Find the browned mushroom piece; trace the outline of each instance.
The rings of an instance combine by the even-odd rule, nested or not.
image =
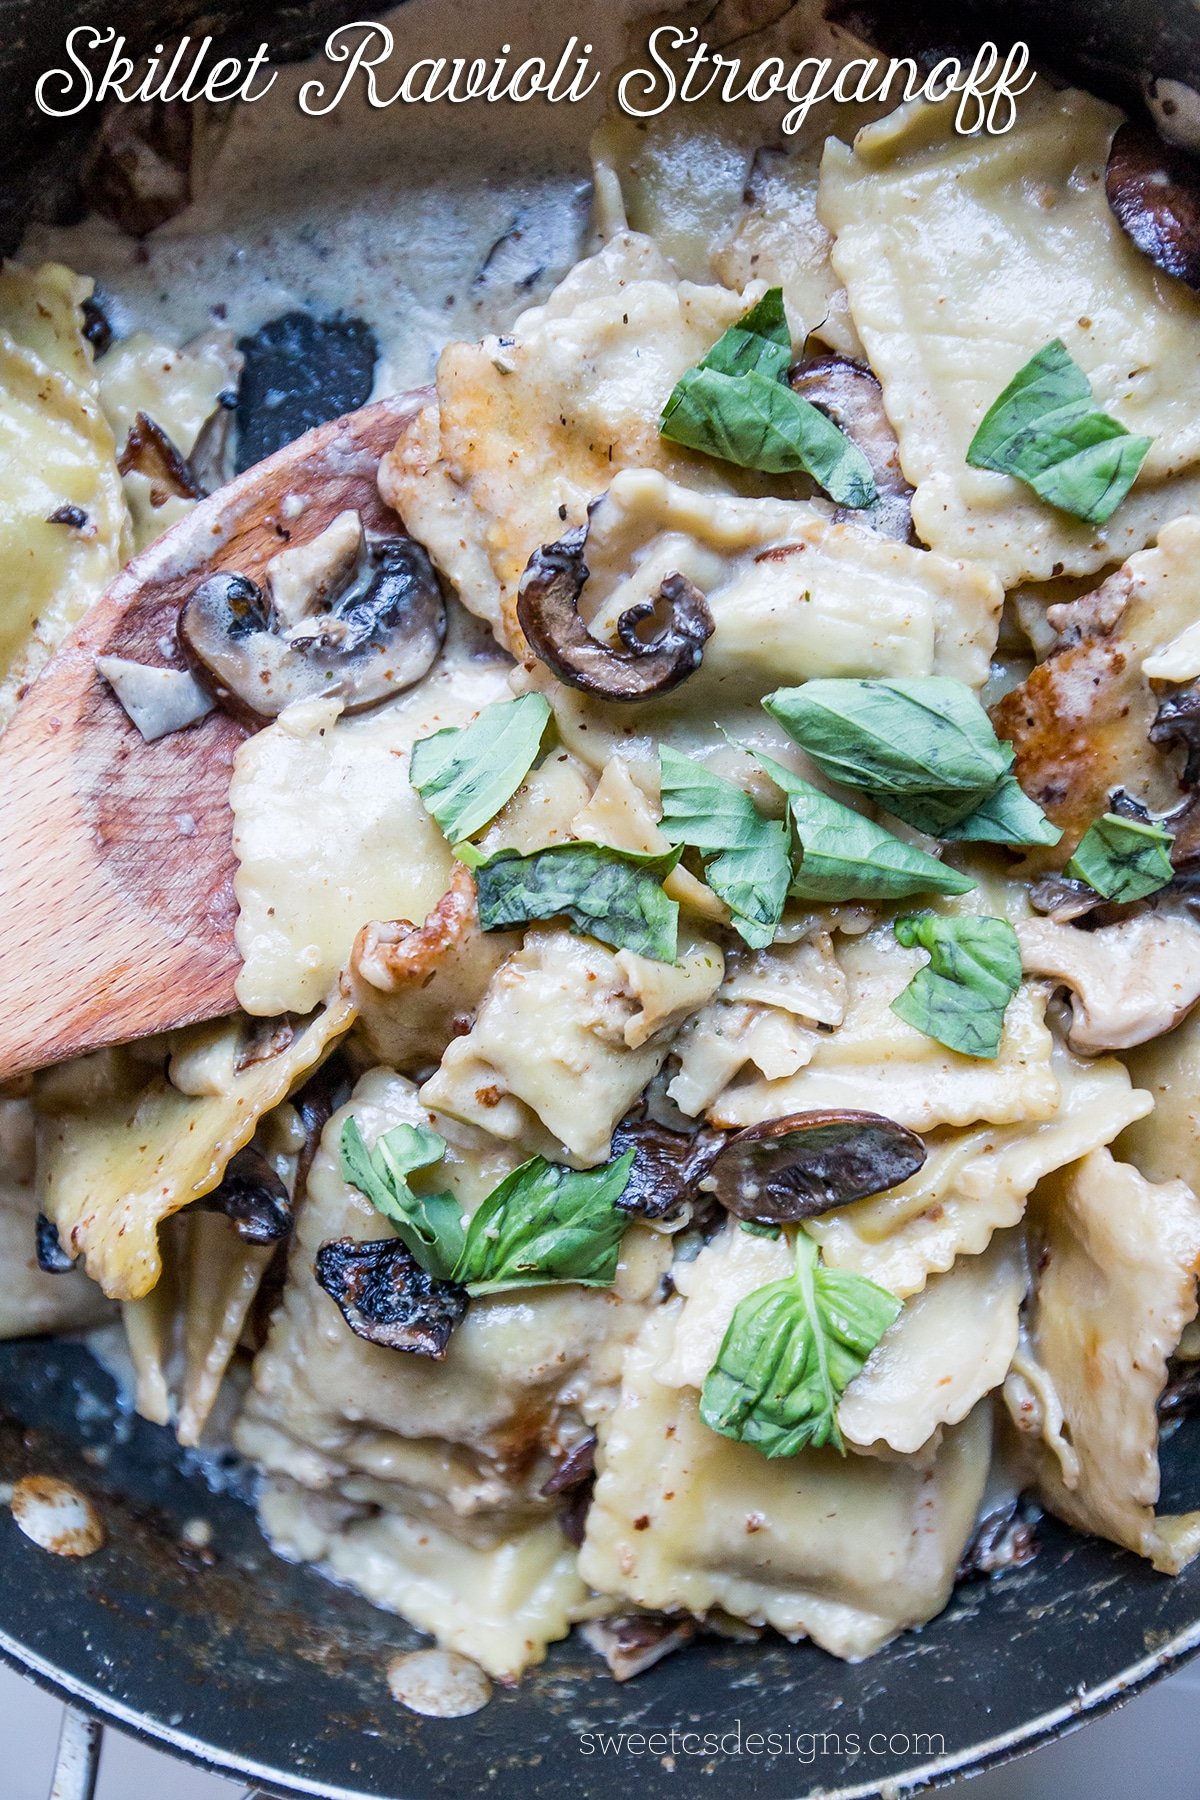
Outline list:
[[[670,1654],[693,1641],[699,1627],[695,1619],[646,1612],[626,1614],[593,1621],[584,1627],[584,1637],[594,1651],[603,1657],[614,1680],[624,1682],[644,1672]]]
[[[791,369],[788,379],[792,390],[827,416],[861,451],[871,468],[879,499],[867,509],[838,508],[837,518],[848,518],[890,539],[907,543],[912,537],[911,500],[913,489],[901,471],[897,438],[884,410],[882,388],[875,374],[865,365],[841,356],[829,354],[806,359]]]
[[[588,530],[586,524],[534,552],[522,578],[517,604],[518,621],[533,652],[568,685],[612,701],[636,701],[669,692],[699,668],[704,645],[716,627],[703,595],[683,574],[671,573],[664,578],[653,601],[644,601],[622,613],[616,626],[622,649],[604,644],[592,635],[578,612],[578,602],[590,573],[583,556]]]
[[[1119,127],[1111,143],[1106,172],[1106,193],[1112,213],[1135,246],[1157,266],[1200,292],[1200,167],[1185,152],[1162,141],[1154,132],[1139,123],[1127,122]]]
[[[337,1305],[353,1333],[380,1346],[440,1360],[444,1358],[452,1331],[464,1315],[468,1304],[465,1287],[438,1279],[426,1273],[398,1238],[371,1241],[333,1240],[319,1246],[313,1269],[318,1283]]]
[[[266,1157],[252,1146],[247,1146],[232,1157],[218,1187],[195,1204],[199,1210],[221,1213],[228,1217],[245,1243],[258,1246],[276,1243],[291,1234],[293,1223],[293,1205],[286,1184]]]
[[[201,582],[183,608],[178,625],[179,640],[196,673],[224,707],[250,719],[274,717],[295,700],[329,697],[341,700],[347,713],[373,706],[421,681],[439,655],[446,631],[445,608],[438,580],[425,550],[412,540],[398,535],[366,540],[352,513],[335,521],[317,541],[274,559],[271,595],[242,575],[226,570]],[[353,554],[346,554],[347,516],[357,534]]]
[[[785,1224],[800,1221],[895,1187],[920,1170],[927,1156],[923,1141],[914,1132],[879,1114],[849,1110],[824,1110],[790,1115],[749,1127],[730,1138],[716,1158],[703,1185],[736,1218],[762,1224]]]
[[[1182,747],[1186,755],[1180,781],[1188,792],[1178,809],[1161,821],[1173,834],[1171,857],[1175,869],[1192,878],[1200,867],[1200,707],[1200,684],[1193,685],[1164,699],[1158,709],[1148,734],[1150,742],[1164,748]]]
[[[161,507],[170,498],[200,499],[206,497],[206,490],[197,477],[191,465],[161,426],[143,411],[138,411],[118,461],[118,471],[122,476],[134,472],[142,474],[150,483],[150,501],[155,508]]]
[[[661,1219],[675,1212],[707,1172],[729,1134],[703,1126],[694,1132],[678,1131],[651,1118],[644,1099],[615,1127],[609,1152],[614,1159],[632,1148],[636,1154],[628,1182],[616,1205],[619,1210],[646,1219]]]

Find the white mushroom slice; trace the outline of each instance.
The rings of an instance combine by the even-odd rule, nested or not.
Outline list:
[[[1184,1182],[1149,1183],[1134,1169],[1099,1149],[1046,1185],[1031,1211],[1032,1257],[1036,1275],[1034,1306],[1029,1325],[1029,1353],[1062,1418],[1059,1424],[1037,1403],[1034,1386],[1019,1378],[1006,1393],[1016,1425],[1031,1435],[1039,1493],[1051,1510],[1081,1530],[1093,1531],[1148,1558],[1161,1572],[1175,1574],[1200,1551],[1200,1512],[1161,1518],[1154,1516],[1160,1489],[1156,1403],[1166,1383],[1168,1359],[1197,1310],[1196,1281],[1200,1260],[1200,1202]]]
[[[1019,1224],[1029,1194],[1046,1174],[1111,1141],[1126,1127],[1152,1111],[1151,1095],[1134,1088],[1124,1067],[1114,1058],[1083,1062],[1061,1048],[1055,1052],[1053,1067],[1060,1098],[1052,1117],[941,1134],[931,1140],[925,1168],[888,1194],[869,1198],[807,1223],[829,1264],[863,1274],[901,1297],[920,1291],[930,1274],[950,1269],[957,1257],[980,1255],[995,1232]]]
[[[1091,932],[1047,919],[1025,921],[1017,928],[1025,972],[1060,980],[1071,990],[1072,1022],[1069,1034],[1070,1048],[1084,1054],[1127,1049],[1169,1032],[1200,999],[1200,926],[1188,916],[1149,912]]]
[[[121,706],[146,742],[151,742],[194,723],[215,709],[215,702],[190,671],[142,664],[126,658],[106,655],[95,658],[97,671],[108,683]]]
[[[704,1005],[720,985],[724,961],[716,945],[696,939],[675,966],[655,965],[559,928],[531,928],[520,951],[508,958],[492,980],[469,1033],[450,1042],[437,1073],[421,1088],[422,1103],[504,1139],[540,1149],[545,1135],[581,1165],[594,1165],[607,1158],[612,1129],[663,1063],[679,1019]]]
[[[984,1491],[992,1437],[987,1405],[947,1432],[935,1459],[901,1462],[839,1455],[829,1448],[771,1461],[755,1448],[720,1436],[700,1422],[695,1391],[668,1387],[656,1378],[674,1329],[674,1304],[652,1315],[626,1357],[620,1404],[598,1429],[598,1477],[579,1561],[580,1574],[593,1588],[643,1607],[702,1616],[714,1607],[754,1625],[770,1625],[793,1640],[808,1636],[831,1653],[854,1661],[872,1653],[899,1631],[934,1616],[945,1604]]]
[[[331,601],[350,583],[365,552],[365,539],[360,514],[350,508],[335,517],[328,526],[311,541],[281,551],[268,562],[266,571],[272,607],[283,627],[290,630],[309,617],[329,608]]]
[[[838,1407],[838,1422],[848,1443],[864,1448],[882,1444],[899,1453],[914,1454],[944,1426],[959,1423],[983,1397],[1003,1383],[1018,1345],[1019,1311],[1028,1280],[1019,1232],[997,1235],[982,1255],[960,1257],[950,1270],[932,1277],[921,1292],[909,1299],[872,1353],[861,1374],[849,1384]]]

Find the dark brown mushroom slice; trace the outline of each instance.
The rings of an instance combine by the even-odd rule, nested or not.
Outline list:
[[[584,1634],[591,1647],[602,1656],[614,1680],[624,1682],[644,1672],[668,1655],[692,1642],[699,1627],[694,1619],[646,1612],[626,1614],[594,1621],[586,1627]]]
[[[1200,868],[1200,782],[1200,684],[1194,684],[1162,700],[1148,733],[1150,742],[1165,749],[1182,748],[1186,754],[1180,781],[1187,792],[1180,806],[1160,822],[1173,834],[1171,857],[1174,868],[1192,879]]]
[[[439,655],[445,637],[446,614],[440,585],[425,550],[408,537],[390,536],[369,541],[347,584],[321,608],[292,623],[281,619],[262,588],[234,571],[214,574],[196,588],[179,615],[178,634],[183,651],[199,676],[223,706],[249,719],[272,718],[297,699],[340,698],[347,713],[373,706],[421,681]]]
[[[451,1334],[468,1307],[465,1287],[435,1278],[424,1271],[398,1238],[363,1242],[346,1239],[328,1241],[318,1249],[313,1271],[319,1284],[338,1306],[349,1328],[363,1339],[387,1348],[441,1360],[445,1355]]]
[[[921,1169],[927,1153],[922,1138],[894,1121],[874,1113],[840,1109],[797,1113],[747,1128],[730,1137],[715,1159],[703,1186],[738,1219],[761,1224],[786,1224],[804,1220],[897,1186]]]
[[[594,1434],[584,1438],[571,1448],[539,1490],[541,1496],[550,1497],[569,1491],[592,1479],[595,1472],[595,1462],[594,1455],[597,1441]]]
[[[45,1214],[38,1211],[35,1224],[35,1254],[38,1267],[43,1273],[52,1274],[67,1273],[76,1267],[80,1258],[71,1256],[63,1247],[57,1227]]]
[[[264,1246],[279,1242],[291,1234],[294,1220],[293,1203],[286,1184],[268,1159],[251,1144],[232,1156],[218,1187],[195,1203],[199,1210],[223,1214],[229,1219],[244,1242],[254,1246]]]
[[[914,491],[901,470],[897,438],[885,411],[880,381],[865,364],[834,354],[823,354],[800,361],[789,373],[790,388],[829,418],[861,451],[871,468],[879,498],[870,508],[839,508],[834,517],[851,520],[889,539],[907,543],[912,537],[911,498]]]
[[[729,1134],[706,1127],[690,1132],[675,1130],[652,1118],[643,1099],[618,1123],[611,1140],[610,1156],[615,1159],[632,1148],[635,1154],[628,1184],[616,1203],[617,1209],[644,1219],[661,1220],[675,1213],[705,1175]]]
[[[1116,130],[1109,152],[1105,181],[1107,199],[1114,217],[1137,248],[1156,265],[1196,291],[1200,291],[1200,167],[1185,152],[1166,143],[1145,126],[1128,120]]]
[[[569,686],[611,701],[639,701],[671,691],[700,667],[704,645],[716,627],[704,596],[686,577],[676,571],[665,576],[654,598],[627,609],[616,623],[622,648],[606,645],[590,633],[577,607],[590,573],[583,555],[589,528],[584,524],[534,552],[523,575],[517,603],[517,618],[533,653]]]
[[[151,483],[150,501],[155,508],[161,507],[169,498],[202,499],[206,494],[191,466],[162,427],[145,412],[139,410],[116,465],[121,476],[137,471]]]

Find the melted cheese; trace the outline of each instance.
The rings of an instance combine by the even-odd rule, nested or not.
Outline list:
[[[1168,519],[1200,500],[1200,371],[1194,351],[1200,301],[1133,247],[1108,210],[1103,179],[1110,138],[1121,117],[1113,108],[1078,91],[1055,92],[1043,81],[1020,99],[1015,127],[1003,136],[956,136],[953,104],[931,108],[917,102],[858,134],[853,151],[831,140],[822,165],[819,211],[836,240],[832,255],[899,439],[904,474],[916,485],[912,517],[921,539],[950,555],[978,557],[1013,587],[1019,580],[1098,570],[1142,547]],[[1105,527],[1096,528],[1053,509],[1012,478],[967,467],[964,455],[981,417],[1019,367],[1057,336],[1091,379],[1098,406],[1154,441],[1136,487]]]
[[[271,1016],[286,1011],[308,1011],[347,963],[356,934],[367,921],[403,918],[419,924],[447,889],[452,863],[449,847],[408,781],[408,754],[415,740],[444,727],[465,725],[483,705],[508,696],[504,668],[450,654],[412,692],[360,716],[341,718],[337,701],[300,702],[238,749],[231,788],[239,913],[235,937],[244,962],[237,981],[238,1002],[250,1013]]]
[[[932,1464],[841,1457],[830,1448],[772,1461],[755,1449],[714,1434],[700,1422],[694,1391],[666,1386],[656,1375],[674,1328],[674,1306],[651,1318],[627,1358],[620,1405],[599,1430],[598,1477],[578,1567],[591,1586],[639,1606],[702,1615],[714,1607],[755,1624],[768,1624],[792,1639],[810,1636],[827,1651],[853,1661],[870,1654],[901,1630],[936,1615],[949,1597],[957,1563],[974,1524],[987,1473],[992,1425],[986,1406],[949,1433]]]

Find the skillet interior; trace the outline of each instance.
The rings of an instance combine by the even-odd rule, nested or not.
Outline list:
[[[873,1793],[883,1781],[921,1782],[993,1760],[1052,1735],[1125,1694],[1200,1645],[1200,1564],[1169,1582],[1128,1554],[1045,1523],[1037,1561],[995,1582],[963,1585],[946,1614],[855,1668],[809,1647],[696,1645],[620,1689],[582,1646],[557,1645],[546,1665],[475,1717],[446,1724],[412,1716],[389,1701],[383,1673],[390,1654],[421,1641],[402,1623],[270,1553],[237,1491],[221,1491],[222,1472],[115,1407],[112,1382],[81,1348],[61,1341],[0,1345],[0,1470],[67,1474],[97,1499],[109,1530],[109,1547],[80,1564],[44,1555],[0,1513],[0,1651],[115,1721],[225,1770],[291,1793],[417,1798],[488,1787],[497,1795],[591,1796],[633,1776],[647,1796],[677,1791],[680,1779],[715,1771],[730,1791],[772,1796]],[[33,75],[57,59],[67,26],[93,19],[129,32],[131,52],[174,30],[207,30],[305,55],[338,19],[362,16],[353,5],[233,6],[199,17],[192,0],[167,0],[154,8],[25,0],[7,8],[0,57],[11,92],[30,93]],[[1147,7],[1131,0],[1042,0],[991,11],[1009,35],[1049,31],[1077,46],[1079,73],[1095,87],[1128,87],[1131,68],[1200,84],[1200,22],[1187,0]],[[11,246],[32,206],[68,214],[74,204],[73,172],[89,122],[61,127],[16,110],[0,114],[0,235]],[[668,1768],[655,1756],[581,1754],[578,1733],[682,1729],[723,1734],[830,1732],[862,1740],[862,1754],[830,1749],[811,1760],[723,1752]],[[1174,1437],[1164,1455],[1168,1504],[1200,1502],[1200,1418]],[[182,1524],[199,1516],[214,1523],[212,1560],[180,1547]],[[935,1732],[945,1740],[938,1756],[915,1738]],[[874,1733],[891,1743],[874,1753],[864,1747]]]

